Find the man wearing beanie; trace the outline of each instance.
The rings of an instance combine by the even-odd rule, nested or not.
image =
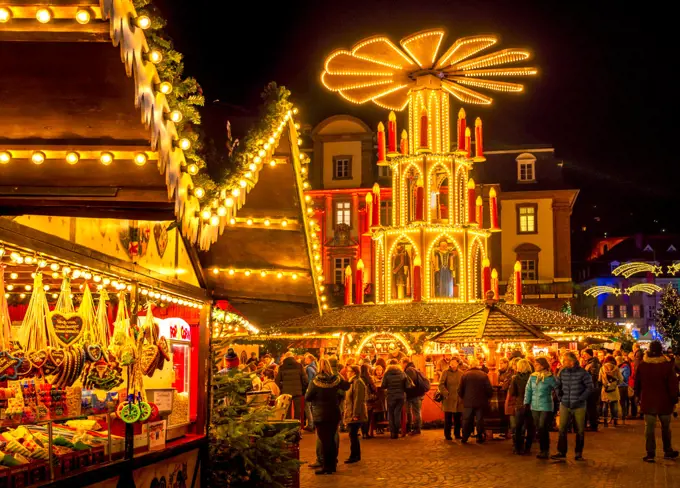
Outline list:
[[[657,417],[661,424],[662,439],[665,459],[676,459],[680,453],[672,448],[670,423],[673,412],[679,396],[678,381],[674,371],[674,365],[662,353],[662,344],[658,341],[653,341],[637,370],[635,380],[635,395],[640,398],[641,410],[644,415],[645,423],[646,455],[642,460],[646,462],[654,462],[656,450],[655,430]]]

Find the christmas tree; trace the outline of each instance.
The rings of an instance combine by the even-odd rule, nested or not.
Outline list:
[[[252,378],[250,373],[245,373],[237,369],[217,372],[221,358],[216,351],[224,351],[231,340],[227,337],[213,344],[212,408],[209,435],[209,486],[215,488],[221,487],[236,488],[283,487],[282,482],[298,470],[301,463],[293,457],[287,446],[299,441],[300,433],[299,424],[290,422],[273,422],[269,420],[274,412],[274,407],[267,406],[251,407],[247,405],[247,392],[252,390]]]
[[[560,312],[561,312],[568,315],[572,315],[572,309],[571,304],[569,301],[565,301],[562,306],[560,310]]]
[[[670,341],[672,349],[675,355],[680,353],[680,296],[675,288],[669,284],[664,290],[661,297],[659,308],[656,313],[656,327],[658,331],[665,340]]]

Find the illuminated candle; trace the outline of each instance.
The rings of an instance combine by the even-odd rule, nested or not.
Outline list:
[[[420,302],[422,297],[421,266],[421,260],[419,256],[416,256],[413,261],[414,268],[413,271],[413,302]]]
[[[480,228],[483,226],[483,201],[481,196],[476,197],[476,221]]]
[[[363,271],[364,267],[363,260],[359,259],[356,265],[355,293],[356,297],[355,303],[359,305],[364,304],[363,281]]]
[[[401,134],[400,147],[400,151],[402,155],[407,155],[408,153],[408,136],[406,130],[404,129]]]
[[[426,149],[429,147],[428,142],[428,117],[427,112],[424,108],[421,112],[420,127],[420,141],[419,147],[422,149]]]
[[[496,190],[492,187],[489,192],[490,210],[490,228],[492,231],[496,230],[500,230],[498,224],[498,216],[497,199],[497,195]]]
[[[345,280],[344,301],[344,305],[350,305],[353,303],[352,298],[352,268],[348,265],[345,270]]]
[[[367,231],[372,225],[373,211],[372,206],[373,198],[371,192],[368,192],[365,197],[366,203],[366,213]]]
[[[469,127],[465,129],[465,149],[468,159],[471,155],[471,132]]]
[[[475,156],[479,158],[483,158],[483,144],[482,127],[482,123],[481,118],[477,117],[475,121]]]
[[[375,183],[372,188],[373,198],[373,203],[372,212],[373,210],[372,225],[375,226],[381,226],[380,217],[380,208],[381,204],[380,193],[380,189],[379,184]]]
[[[457,128],[457,145],[458,150],[464,150],[465,148],[464,144],[465,144],[466,115],[464,110],[465,109],[461,108],[458,113]]]
[[[381,163],[385,161],[385,137],[384,126],[382,122],[379,122],[378,127],[377,139],[378,149],[378,163]]]
[[[522,304],[522,285],[521,268],[521,264],[518,260],[514,265],[514,274],[515,280],[514,289],[514,298],[515,304]]]
[[[423,181],[421,177],[419,177],[416,183],[416,198],[415,221],[422,221],[424,217],[424,192]]]
[[[492,275],[490,266],[490,262],[488,258],[484,258],[482,262],[482,297],[486,300],[486,293],[490,290],[492,290],[492,285],[491,283],[492,279]]]
[[[392,110],[389,115],[388,122],[388,154],[392,155],[397,153],[397,137],[396,133],[397,129],[396,124],[396,115]]]
[[[476,200],[475,189],[475,184],[474,179],[470,178],[467,184],[468,197],[467,201],[468,219],[468,224],[475,223]]]
[[[494,294],[494,299],[498,300],[500,299],[499,292],[499,286],[498,273],[496,269],[494,268],[491,272],[491,289],[493,290]]]

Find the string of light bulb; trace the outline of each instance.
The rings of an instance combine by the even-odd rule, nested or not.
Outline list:
[[[265,269],[241,268],[227,268],[213,267],[212,270],[213,275],[219,275],[223,274],[229,277],[241,277],[239,276],[258,278],[277,278],[275,279],[289,278],[294,281],[300,278],[307,277],[308,273],[303,270],[294,271],[283,269],[273,269],[269,268]]]
[[[20,19],[23,21],[32,19],[41,24],[47,24],[54,20],[71,20],[78,24],[83,25],[87,24],[93,20],[102,20],[102,13],[99,5],[80,6],[74,5],[12,5],[10,6],[0,6],[0,23],[7,23],[15,19]],[[142,25],[151,26],[142,19],[138,21]]]
[[[45,149],[37,150],[24,148],[6,148],[0,149],[0,165],[8,164],[12,161],[23,161],[27,160],[38,166],[48,162],[54,161],[56,162],[63,161],[72,166],[85,161],[99,161],[102,165],[107,166],[111,165],[115,161],[133,161],[136,166],[145,166],[148,161],[156,161],[158,158],[157,153],[152,151],[132,150],[123,150],[115,149],[102,151],[82,148],[65,150],[61,149]]]

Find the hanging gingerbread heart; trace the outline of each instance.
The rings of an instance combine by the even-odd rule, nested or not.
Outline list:
[[[171,359],[169,346],[165,337],[160,337],[158,341],[158,347],[160,351],[160,352],[164,359],[170,361]]]
[[[99,361],[102,357],[102,347],[98,344],[91,344],[86,346],[86,350],[87,358],[90,361],[95,362]]]
[[[18,358],[5,351],[0,351],[0,381],[12,380],[16,380],[18,376],[18,370],[20,366],[23,361],[21,358]]]
[[[35,351],[29,351],[28,358],[36,369],[40,369],[43,368],[48,358],[46,350],[39,350]]]
[[[15,357],[22,359],[21,365],[17,369],[17,375],[21,378],[25,378],[31,376],[33,369],[33,365],[31,362],[26,356],[25,352],[22,350],[15,350],[10,353]]]
[[[155,369],[160,355],[159,348],[154,345],[145,345],[142,350],[141,365],[143,375],[152,376]]]
[[[63,313],[54,311],[50,313],[48,323],[51,327],[56,337],[63,346],[68,346],[76,342],[83,334],[84,321],[81,315],[77,313]]]

